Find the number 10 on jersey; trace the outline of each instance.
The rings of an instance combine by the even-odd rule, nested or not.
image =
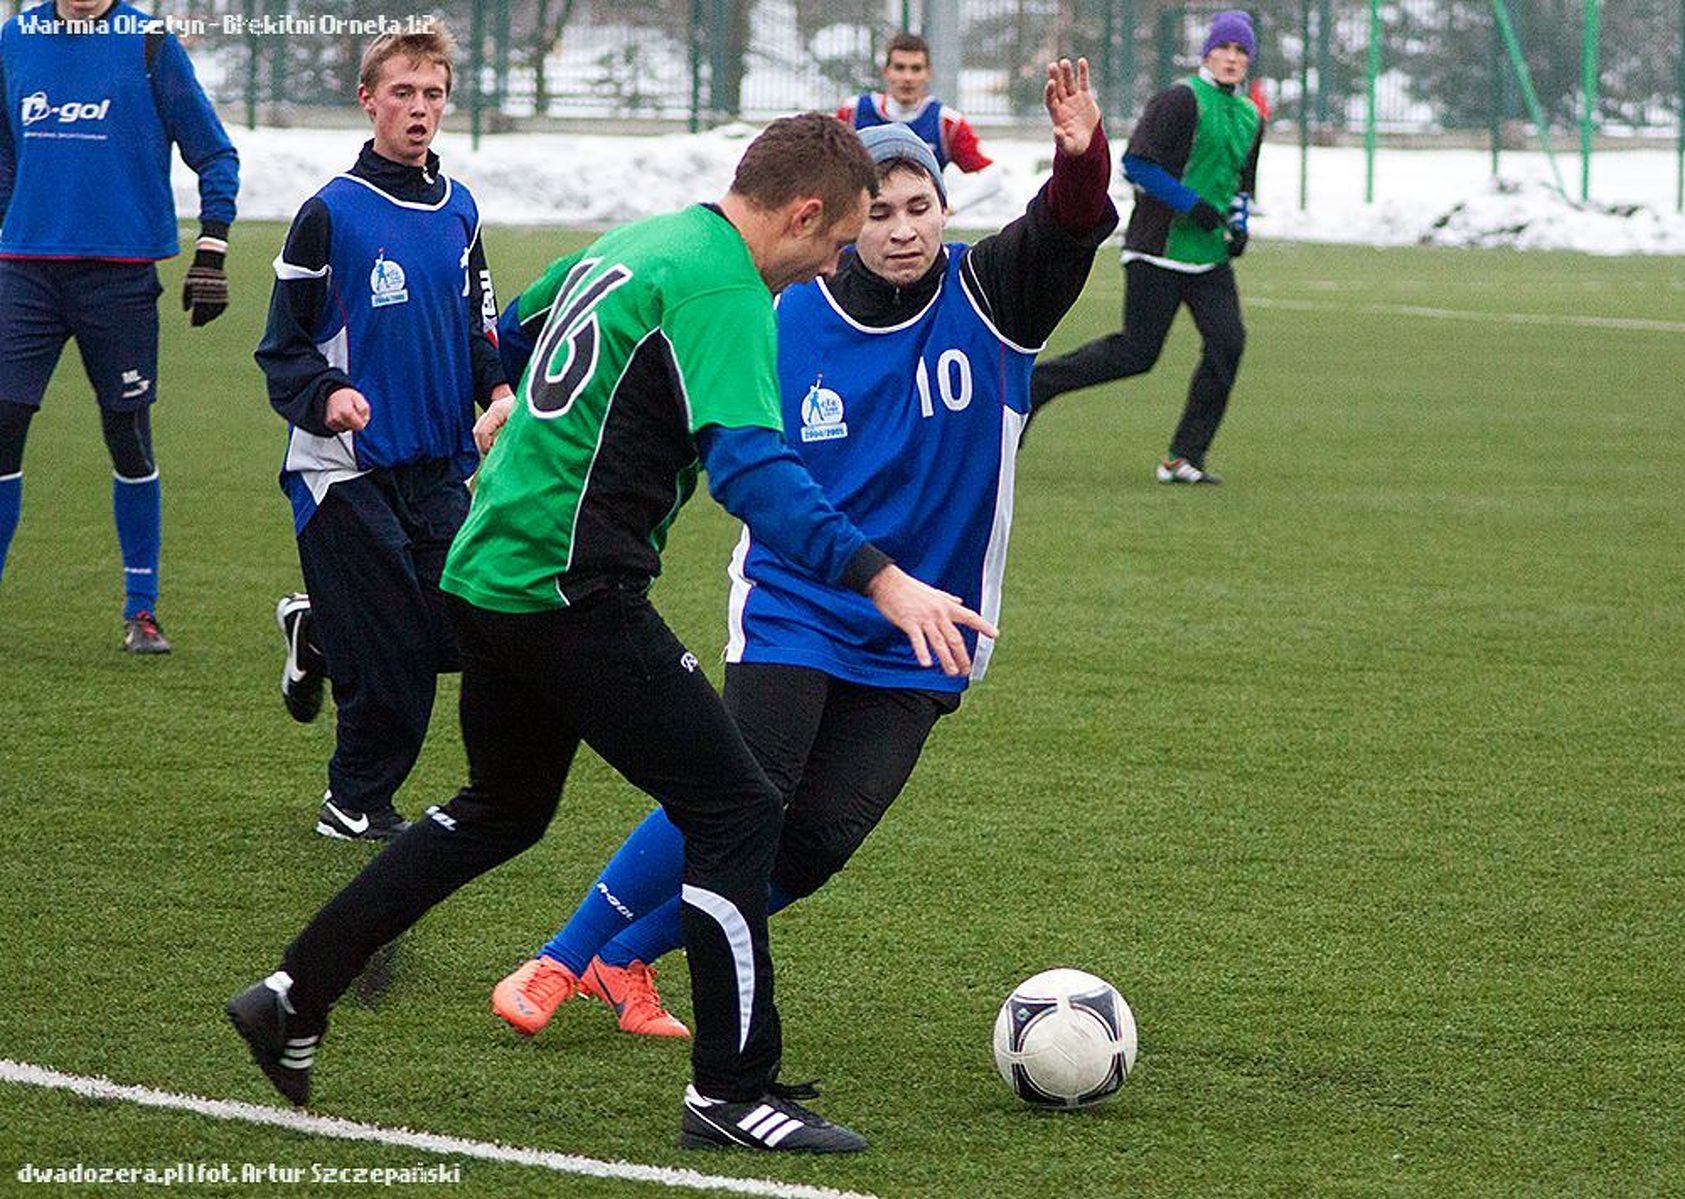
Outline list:
[[[944,406],[950,411],[959,412],[969,406],[973,395],[972,369],[967,355],[959,349],[947,349],[938,357],[936,365],[936,390]],[[933,416],[934,406],[930,376],[925,360],[922,356],[918,362],[915,383],[918,391],[921,415],[926,418]]]

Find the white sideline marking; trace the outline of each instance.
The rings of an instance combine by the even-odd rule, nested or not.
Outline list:
[[[1569,326],[1643,332],[1685,333],[1685,322],[1668,321],[1642,318],[1605,317],[1589,315],[1493,312],[1448,309],[1424,306],[1370,303],[1348,304],[1324,301],[1299,300],[1266,296],[1253,296],[1245,299],[1245,306],[1301,311],[1336,311],[1378,315],[1412,316],[1425,318],[1522,325]]]
[[[0,1058],[0,1081],[70,1091],[85,1098],[129,1102],[142,1106],[187,1111],[218,1119],[275,1127],[312,1135],[354,1141],[366,1141],[429,1152],[546,1169],[559,1173],[786,1199],[875,1199],[869,1194],[771,1180],[710,1175],[691,1170],[594,1159],[574,1155],[355,1122],[280,1108],[159,1091],[144,1086],[115,1084],[107,1079],[67,1074],[36,1065]]]

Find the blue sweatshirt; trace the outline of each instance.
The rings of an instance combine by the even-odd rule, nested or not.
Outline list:
[[[208,235],[224,238],[235,214],[239,158],[179,43],[155,18],[126,3],[114,3],[102,16],[74,24],[58,20],[53,3],[44,3],[10,19],[0,30],[0,92],[6,115],[0,125],[0,256],[150,260],[178,253],[176,217],[170,183],[172,142],[199,177],[200,219]]]

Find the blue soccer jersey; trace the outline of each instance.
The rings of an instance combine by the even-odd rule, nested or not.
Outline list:
[[[200,179],[201,221],[222,237],[235,215],[238,156],[198,83],[183,48],[153,17],[125,3],[114,4],[101,19],[78,23],[58,21],[50,2],[8,20],[0,31],[0,87],[6,108],[0,127],[0,256],[156,260],[178,252],[176,216],[170,182],[172,142]]]
[[[296,529],[302,529],[331,485],[367,471],[432,460],[451,460],[463,479],[475,470],[479,458],[472,437],[476,390],[470,339],[484,332],[468,318],[465,298],[470,294],[469,259],[478,231],[478,210],[467,188],[446,178],[443,197],[434,205],[398,200],[366,180],[348,174],[335,177],[316,194],[328,211],[332,233],[326,265],[314,269],[277,258],[274,269],[281,281],[325,276],[328,292],[311,339],[328,366],[344,374],[368,400],[371,416],[366,429],[325,437],[291,426],[281,482],[293,504]]]
[[[927,97],[915,115],[907,118],[898,118],[881,111],[879,105],[885,102],[880,94],[866,93],[859,96],[855,103],[853,123],[855,128],[860,129],[898,122],[905,124],[930,147],[940,167],[946,168],[950,159],[943,134],[943,104],[934,97]]]
[[[779,302],[779,369],[786,437],[830,500],[910,575],[956,595],[992,622],[997,619],[1011,517],[1015,455],[1028,404],[1028,383],[1037,347],[1017,346],[999,333],[981,309],[960,273],[968,247],[954,244],[941,286],[925,309],[901,325],[872,329],[847,317],[821,281],[786,289]],[[918,665],[906,638],[862,595],[820,583],[754,541],[746,529],[732,560],[727,661],[804,665],[862,685],[961,691],[970,680]],[[981,678],[992,650],[992,641],[965,630],[975,678]]]

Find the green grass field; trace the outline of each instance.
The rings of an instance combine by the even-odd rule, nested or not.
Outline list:
[[[1177,414],[1197,339],[1184,315],[1153,375],[1063,400],[1035,426],[1023,455],[1001,642],[989,678],[941,728],[893,815],[833,886],[773,924],[789,1078],[822,1078],[825,1112],[872,1137],[873,1153],[845,1162],[681,1153],[674,1144],[686,1050],[622,1038],[602,1008],[575,1002],[535,1041],[522,1043],[488,1013],[488,990],[564,916],[647,801],[586,754],[547,841],[446,904],[400,942],[385,995],[342,1004],[315,1075],[321,1113],[596,1157],[902,1196],[1299,1194],[1659,1194],[1685,1191],[1681,658],[1685,645],[1680,503],[1685,499],[1685,292],[1678,261],[1262,244],[1241,265],[1251,338],[1239,389],[1211,460],[1224,488],[1163,489],[1150,476]],[[235,308],[204,331],[168,308],[156,439],[165,487],[164,622],[178,652],[158,661],[119,654],[119,585],[104,448],[73,352],[30,435],[24,517],[0,593],[0,1057],[196,1095],[278,1103],[220,1013],[368,854],[312,835],[332,725],[294,726],[279,707],[274,598],[298,583],[287,509],[273,482],[283,438],[252,362],[280,228],[245,226],[234,247]],[[404,1166],[427,1156],[0,1084],[0,1193],[21,1166],[199,1161]],[[1025,1111],[994,1076],[988,1039],[997,1004],[1022,976],[1058,963],[1097,971],[1127,994],[1141,1027],[1138,1071],[1110,1105],[1071,1117]],[[718,660],[731,520],[702,498],[680,520],[656,601],[701,659]],[[469,1161],[452,1193],[625,1196],[662,1190]],[[399,802],[411,814],[450,795],[465,773],[448,678],[427,753]],[[494,229],[488,247],[506,298],[575,238]],[[1121,280],[1109,250],[1054,349],[1114,328]],[[681,1014],[689,1008],[683,961],[670,960],[663,987]]]

